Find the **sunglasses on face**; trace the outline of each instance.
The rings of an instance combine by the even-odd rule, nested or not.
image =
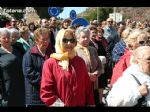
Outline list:
[[[150,41],[148,40],[146,41],[139,41],[138,44],[143,45],[148,44]]]
[[[63,38],[62,42],[65,43],[69,43],[67,42],[74,43],[76,42],[75,38],[70,39],[64,38]]]

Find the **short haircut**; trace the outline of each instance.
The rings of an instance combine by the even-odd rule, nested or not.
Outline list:
[[[0,37],[2,33],[8,34],[6,35],[9,37],[10,37],[10,33],[9,29],[5,28],[0,28]]]
[[[80,33],[82,32],[90,34],[90,31],[87,27],[81,26],[77,28],[75,32],[75,35],[78,40],[80,37]]]
[[[23,26],[19,29],[21,36],[27,33],[28,32],[29,32],[28,26]]]
[[[133,58],[134,60],[141,59],[142,59],[146,52],[147,51],[149,51],[150,53],[150,46],[141,46],[137,48],[133,51]]]
[[[39,28],[35,30],[34,33],[34,40],[37,41],[40,36],[44,34],[49,34],[50,33],[48,29],[46,28]]]
[[[9,29],[10,32],[10,35],[11,37],[13,33],[17,34],[18,38],[20,35],[20,34],[18,30],[14,28]]]
[[[125,41],[126,43],[128,48],[130,49],[129,45],[128,47],[129,43],[131,46],[132,44],[137,42],[137,39],[141,37],[144,38],[148,38],[147,33],[143,31],[137,30],[133,30],[130,34]]]

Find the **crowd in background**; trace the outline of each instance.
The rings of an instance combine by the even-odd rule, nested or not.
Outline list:
[[[150,106],[150,95],[148,92],[150,88],[146,85],[150,85],[150,52],[149,48],[150,44],[150,25],[149,21],[133,21],[129,19],[116,23],[112,18],[102,21],[92,20],[88,26],[82,26],[82,24],[78,24],[74,26],[71,26],[72,19],[66,19],[61,22],[61,26],[58,22],[59,21],[56,17],[52,17],[49,19],[43,18],[36,22],[32,22],[28,24],[24,21],[17,20],[13,18],[0,29],[0,102],[1,106],[9,107],[10,106],[27,106],[25,107],[34,106],[104,106],[103,97],[103,91],[110,83],[111,90],[106,99],[108,103],[108,106],[134,106],[140,97],[146,96],[147,106]],[[130,81],[132,82],[131,74],[137,75],[138,80],[142,80],[140,85],[135,84],[132,89],[128,89],[130,85]],[[147,65],[143,64],[146,59]],[[139,55],[141,60],[138,61]],[[147,84],[144,84],[146,80]],[[119,91],[123,91],[120,94]],[[146,55],[147,57],[143,59]],[[142,76],[146,78],[141,78]]]

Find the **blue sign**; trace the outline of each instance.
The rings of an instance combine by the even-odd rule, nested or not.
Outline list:
[[[77,18],[73,20],[71,24],[71,26],[82,25],[80,26],[85,26],[85,27],[89,25],[89,23],[86,19],[82,18]]]
[[[73,20],[76,19],[77,15],[75,10],[71,10],[70,14],[70,18]]]
[[[54,16],[54,17],[58,16],[60,12],[60,8],[58,7],[49,7],[48,10],[49,15]]]

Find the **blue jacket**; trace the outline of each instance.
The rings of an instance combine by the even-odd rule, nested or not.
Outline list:
[[[23,59],[23,72],[25,79],[25,101],[26,105],[39,105],[43,104],[43,103],[40,98],[40,84],[42,72],[42,69],[44,61],[50,57],[50,55],[52,52],[49,47],[46,52],[46,56],[44,58],[39,52],[37,46],[35,46],[33,47],[29,50],[27,52],[24,56]]]

